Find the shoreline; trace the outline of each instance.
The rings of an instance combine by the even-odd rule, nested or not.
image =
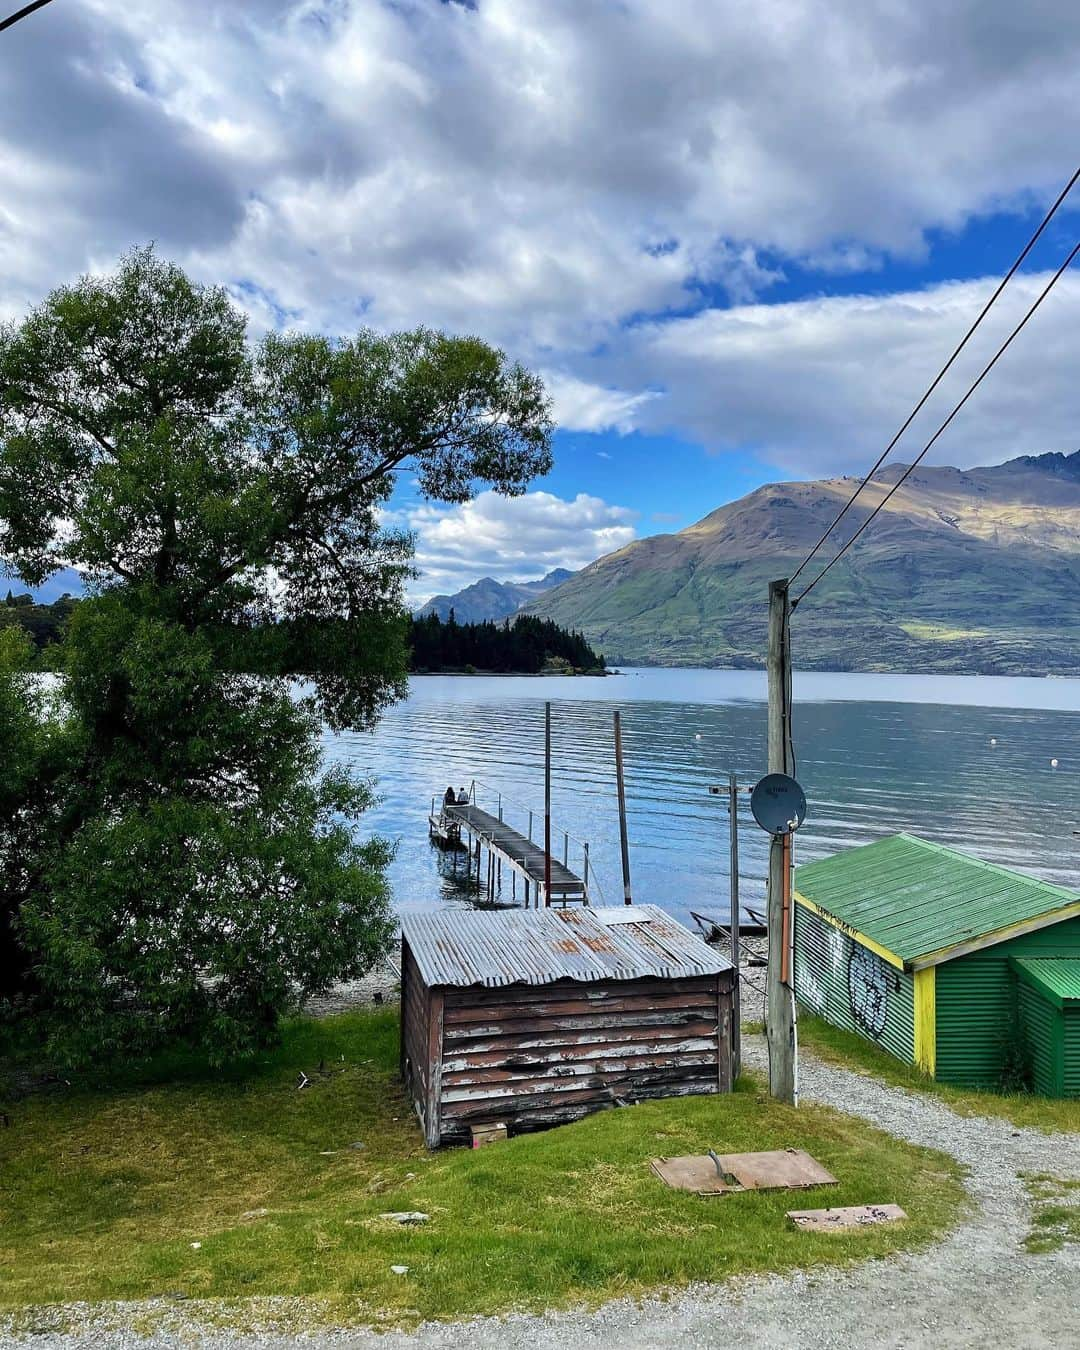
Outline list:
[[[526,671],[495,671],[478,668],[468,671],[456,668],[448,668],[436,670],[408,671],[408,678],[432,677],[497,678],[532,679],[563,678],[603,678],[620,674],[619,670],[601,670],[545,671],[536,672]]]

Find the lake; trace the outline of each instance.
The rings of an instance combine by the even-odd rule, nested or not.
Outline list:
[[[477,895],[461,864],[429,845],[426,823],[432,796],[478,779],[478,803],[492,808],[501,792],[506,820],[525,827],[532,807],[535,838],[542,838],[544,700],[552,701],[553,855],[562,857],[564,830],[589,843],[595,902],[622,902],[612,726],[612,710],[621,709],[634,901],[658,903],[685,921],[691,908],[724,915],[728,904],[727,804],[708,792],[732,770],[749,786],[766,770],[765,674],[746,671],[640,669],[607,678],[443,676],[414,677],[408,698],[388,711],[373,732],[327,736],[327,756],[375,780],[381,801],[364,819],[364,828],[399,841],[390,873],[398,910],[472,904]],[[814,673],[795,676],[793,725],[798,777],[808,797],[808,817],[797,838],[796,861],[804,861],[903,829],[1068,886],[1080,886],[1080,757],[1080,680]],[[739,821],[743,902],[761,905],[768,839],[755,825],[745,796]],[[501,900],[521,899],[521,887],[504,874]],[[581,846],[570,840],[569,864],[580,872]]]

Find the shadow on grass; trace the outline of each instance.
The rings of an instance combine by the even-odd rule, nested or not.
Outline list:
[[[955,1163],[822,1107],[788,1108],[770,1100],[750,1076],[729,1096],[679,1098],[601,1113],[569,1126],[487,1148],[427,1153],[397,1078],[397,1015],[385,1010],[289,1023],[279,1048],[247,1065],[217,1071],[194,1057],[171,1056],[128,1076],[114,1071],[47,1098],[28,1097],[10,1108],[12,1127],[0,1133],[0,1303],[10,1308],[78,1300],[148,1299],[165,1294],[216,1300],[282,1295],[302,1300],[302,1324],[411,1324],[419,1320],[579,1304],[751,1271],[773,1271],[880,1255],[932,1239],[955,1221],[966,1203]],[[910,1216],[908,1224],[842,1236],[799,1233],[784,1218],[786,1209],[808,1205],[806,1194],[760,1192],[707,1199],[665,1188],[650,1171],[650,1158],[707,1150],[745,1151],[791,1146],[805,1147],[841,1180],[820,1199],[821,1204],[900,1203]],[[422,1211],[429,1222],[407,1229],[380,1216],[401,1210]],[[228,1319],[244,1323],[244,1305],[229,1305]]]

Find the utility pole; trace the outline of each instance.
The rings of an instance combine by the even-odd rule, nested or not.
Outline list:
[[[769,1057],[769,1089],[772,1097],[790,1104],[795,1104],[795,1040],[793,982],[790,966],[791,919],[790,835],[774,835],[770,838],[767,899],[769,958],[767,976],[766,1029]],[[767,662],[768,682],[768,772],[793,775],[790,729],[791,697],[791,662],[789,633],[790,603],[788,579],[770,582]]]
[[[551,705],[549,701],[545,703],[545,817],[544,840],[544,905],[550,907],[551,883]]]
[[[735,973],[734,995],[733,1060],[733,1078],[738,1078],[741,1066],[741,966],[738,823],[738,787],[736,774],[730,771],[728,788],[729,804],[729,847],[730,865],[729,916],[731,943],[731,957]]]
[[[621,734],[621,719],[619,710],[615,710],[613,715],[616,775],[624,899],[624,905],[632,905],[628,840]]]

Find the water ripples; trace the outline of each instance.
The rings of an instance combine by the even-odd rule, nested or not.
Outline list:
[[[728,894],[727,818],[723,800],[708,793],[733,768],[748,785],[765,769],[765,714],[762,677],[752,672],[649,671],[610,681],[448,678],[414,679],[409,699],[389,710],[373,733],[327,736],[327,755],[376,780],[381,801],[364,826],[400,841],[390,877],[401,910],[473,903],[469,880],[428,844],[426,821],[432,795],[478,778],[509,799],[543,809],[543,699],[553,700],[553,851],[561,857],[562,829],[591,842],[590,861],[608,903],[622,898],[611,713],[621,707],[634,896],[684,917],[693,909],[724,913]],[[1080,802],[1080,681],[982,681],[984,702],[1022,683],[1020,702],[1032,703],[1036,684],[1061,708],[978,706],[973,682],[964,681],[962,704],[890,701],[910,694],[901,677],[833,677],[797,698],[794,727],[799,777],[810,801],[807,822],[799,835],[797,855],[802,861],[903,829],[1075,887]],[[768,843],[744,804],[741,829],[742,895],[751,905],[762,900]],[[502,899],[510,901],[510,881],[505,878]]]

